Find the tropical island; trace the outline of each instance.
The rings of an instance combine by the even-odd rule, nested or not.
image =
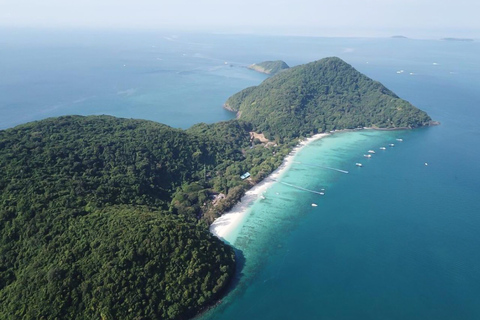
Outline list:
[[[285,62],[280,60],[275,60],[277,61],[266,61],[248,66],[249,69],[262,73],[269,75],[274,75],[280,72],[289,68],[289,67]]]
[[[229,98],[225,104],[228,109],[237,112],[237,117],[251,124],[254,131],[262,132],[268,139],[273,139],[280,142],[307,135],[339,129],[351,129],[367,127],[376,128],[412,128],[428,125],[431,119],[427,114],[396,95],[378,82],[374,81],[357,71],[351,66],[339,58],[334,57],[324,59],[289,69],[264,81],[258,86],[247,88]]]
[[[183,319],[192,317],[214,303],[225,293],[235,272],[235,250],[208,232],[208,226],[237,202],[247,190],[265,178],[280,165],[287,154],[305,137],[336,129],[377,128],[414,128],[431,124],[430,117],[377,82],[370,79],[339,58],[326,58],[315,62],[287,69],[267,79],[258,86],[245,89],[228,99],[225,106],[237,113],[237,119],[208,125],[200,123],[184,131],[150,121],[115,118],[110,116],[67,116],[37,121],[0,131],[0,274],[0,318],[5,319],[156,319]]]

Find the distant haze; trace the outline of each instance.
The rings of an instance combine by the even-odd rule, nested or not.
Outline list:
[[[409,37],[480,37],[480,20],[477,15],[480,10],[480,1],[476,0],[366,0],[362,1],[350,0],[267,0],[263,1],[253,0],[127,0],[0,0],[0,27],[31,28],[73,28],[174,29],[186,31],[198,31],[236,33],[252,33],[331,36],[380,36],[403,35]]]

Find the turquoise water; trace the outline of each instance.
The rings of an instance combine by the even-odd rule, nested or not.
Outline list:
[[[7,128],[23,122],[64,114],[110,114],[118,116],[149,119],[184,128],[200,121],[211,122],[228,119],[233,116],[220,108],[224,101],[232,93],[262,81],[265,77],[245,69],[244,65],[264,60],[283,59],[292,66],[336,54],[361,71],[379,81],[441,122],[441,126],[411,131],[365,131],[335,134],[311,144],[298,154],[296,161],[348,170],[349,174],[295,163],[280,180],[314,190],[325,189],[325,196],[318,196],[276,183],[266,193],[266,199],[255,203],[234,244],[243,259],[235,286],[218,307],[200,318],[209,319],[480,319],[480,252],[480,131],[477,123],[480,118],[480,46],[478,42],[447,42],[428,40],[268,37],[216,35],[176,35],[172,33],[115,34],[81,33],[44,33],[0,31],[0,128]],[[377,152],[370,160],[362,156],[370,148]],[[393,142],[396,146],[383,151],[378,148]],[[364,168],[355,167],[355,162],[363,162]]]
[[[315,190],[325,189],[325,196],[310,194],[277,184],[266,193],[266,199],[257,202],[234,244],[245,255],[246,263],[240,276],[240,283],[208,319],[286,319],[301,318],[324,319],[476,319],[480,314],[480,299],[477,294],[480,282],[480,273],[478,269],[480,212],[478,179],[478,165],[465,159],[461,163],[435,138],[443,128],[437,127],[423,130],[394,132],[361,132],[337,134],[314,143],[301,151],[295,159],[303,163],[314,163],[349,170],[347,174],[295,164],[281,180]],[[377,151],[370,160],[362,156],[369,148]],[[389,143],[395,143],[395,147],[378,150]],[[364,163],[362,168],[355,167],[355,162]],[[405,139],[401,143],[396,141],[397,136]]]
[[[480,133],[477,123],[480,115],[479,66],[478,47],[452,49],[447,43],[433,42],[408,44],[398,53],[377,43],[375,47],[386,56],[357,57],[353,60],[366,62],[355,66],[388,86],[442,122],[441,126],[411,131],[378,132],[368,131],[336,134],[309,145],[299,153],[295,160],[299,162],[348,170],[348,174],[295,163],[280,181],[319,191],[325,188],[325,196],[318,196],[277,183],[265,194],[267,199],[258,201],[250,208],[250,213],[233,244],[242,255],[243,266],[238,275],[236,285],[218,307],[200,318],[205,319],[480,319],[480,271],[478,267],[480,240],[480,165]],[[370,160],[362,156],[370,149],[377,151]],[[379,150],[393,142],[396,147]],[[356,162],[364,163],[364,168],[355,167]]]

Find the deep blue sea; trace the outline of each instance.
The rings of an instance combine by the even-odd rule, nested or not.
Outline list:
[[[296,160],[304,164],[294,164],[279,180],[314,190],[325,189],[322,196],[301,191],[280,183],[273,185],[250,209],[250,213],[232,244],[243,258],[235,285],[219,306],[203,315],[201,319],[446,319],[480,319],[480,115],[480,43],[431,40],[347,38],[278,37],[240,35],[197,35],[168,32],[147,33],[41,32],[2,30],[0,36],[0,130],[28,121],[68,114],[109,114],[122,117],[151,119],[176,127],[186,128],[197,122],[213,122],[233,118],[220,107],[228,96],[246,87],[260,83],[266,77],[246,69],[245,65],[265,60],[282,59],[292,66],[330,56],[339,56],[368,76],[381,82],[400,96],[429,113],[432,118],[441,122],[440,126],[408,131],[369,131],[338,133],[312,143],[297,154]],[[370,160],[362,156],[370,149],[376,151]],[[348,174],[315,166],[345,169]],[[354,166],[357,161],[363,163],[363,167]]]

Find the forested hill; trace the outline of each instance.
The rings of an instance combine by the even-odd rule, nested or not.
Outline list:
[[[292,145],[265,145],[253,140],[249,133],[251,126],[246,122],[236,120],[211,124],[198,124],[187,130],[175,129],[152,121],[124,119],[107,116],[65,116],[30,123],[0,131],[0,292],[0,319],[187,319],[220,298],[235,271],[235,257],[233,249],[209,233],[208,224],[238,201],[246,190],[279,166]],[[252,175],[248,181],[239,177],[247,171]]]
[[[240,119],[251,123],[256,131],[262,132],[269,138],[285,139],[318,132],[340,129],[363,127],[390,128],[396,128],[405,127],[410,128],[422,126],[428,124],[431,120],[429,116],[406,101],[401,99],[381,84],[367,77],[339,58],[332,57],[288,69],[266,80],[258,86],[248,88],[234,95],[227,100],[226,105],[229,109],[237,112]]]
[[[263,62],[250,65],[248,68],[254,70],[258,72],[263,73],[270,75],[274,75],[280,72],[289,68],[289,67],[285,62],[280,60],[275,60],[277,61],[265,61]]]
[[[30,123],[0,132],[0,289],[0,319],[176,319],[194,315],[202,308],[217,299],[234,272],[234,254],[232,249],[213,236],[196,221],[202,210],[191,203],[207,202],[214,183],[219,190],[228,194],[223,183],[212,178],[207,181],[205,175],[222,163],[221,173],[229,168],[229,164],[244,161],[240,146],[249,144],[249,132],[236,121],[211,125],[200,125],[188,132],[149,121],[121,119],[106,116],[94,117],[69,116]],[[180,205],[172,210],[171,201],[178,190],[187,195],[182,205],[194,211],[182,211]]]
[[[204,166],[214,166],[225,159],[238,160],[242,157],[239,147],[242,143],[248,143],[248,134],[235,123],[229,123],[229,132],[234,138],[228,140],[225,134],[215,134],[211,139],[209,131],[202,135],[189,133],[185,131],[150,121],[122,119],[107,116],[93,117],[70,116],[29,123],[0,133],[1,166],[3,170],[0,187],[13,188],[12,179],[17,182],[13,190],[20,188],[31,195],[27,201],[38,204],[61,201],[68,195],[66,187],[73,189],[75,194],[68,202],[71,207],[90,205],[99,206],[111,204],[132,204],[153,205],[167,210],[171,194],[185,181],[189,181],[203,176]],[[45,192],[45,187],[54,192]]]

